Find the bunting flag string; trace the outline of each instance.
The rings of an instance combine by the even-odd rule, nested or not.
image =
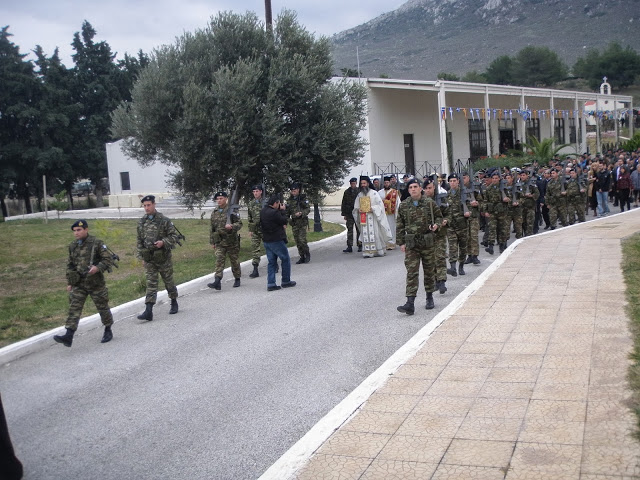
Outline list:
[[[526,104],[524,108],[509,109],[507,108],[502,109],[475,107],[455,107],[449,106],[441,107],[440,115],[442,120],[447,120],[447,110],[449,114],[449,120],[454,121],[456,116],[461,113],[463,114],[465,119],[478,120],[508,120],[513,121],[515,115],[520,117],[526,121],[530,119],[551,119],[559,117],[576,119],[588,116],[595,116],[601,119],[615,119],[616,111],[588,111],[584,109],[573,110],[553,109],[530,109]],[[618,118],[628,115],[629,109],[624,109],[617,112]]]

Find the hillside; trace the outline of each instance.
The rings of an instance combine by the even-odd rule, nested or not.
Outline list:
[[[357,69],[356,45],[359,51],[361,73],[368,78],[386,75],[393,78],[434,80],[438,72],[444,71],[461,75],[472,70],[483,71],[499,55],[513,55],[528,45],[546,46],[555,51],[570,67],[591,48],[604,49],[612,40],[640,51],[640,0],[446,0],[410,0],[396,10],[380,16],[367,23],[332,36],[335,71],[338,75],[342,67]]]

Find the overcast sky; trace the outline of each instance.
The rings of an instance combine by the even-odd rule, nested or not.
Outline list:
[[[39,43],[49,57],[58,46],[61,59],[68,67],[72,66],[71,56],[73,52],[71,45],[74,33],[80,31],[84,20],[88,20],[97,32],[96,41],[106,41],[114,52],[118,52],[118,58],[122,58],[125,52],[135,55],[140,48],[146,53],[150,53],[154,47],[171,43],[184,32],[204,27],[211,16],[220,11],[230,10],[239,13],[253,11],[264,20],[264,0],[62,0],[3,0],[0,4],[0,28],[9,24],[12,42],[19,46],[21,53],[29,53]],[[282,9],[287,8],[296,11],[299,21],[309,32],[329,36],[368,21],[403,4],[407,0],[296,0],[292,3],[281,0],[271,0],[274,20]]]

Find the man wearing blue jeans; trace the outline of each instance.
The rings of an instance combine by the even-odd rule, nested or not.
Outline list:
[[[263,241],[268,261],[267,290],[272,291],[296,286],[296,282],[290,280],[291,264],[288,249],[285,242],[286,238],[286,233],[285,228],[288,221],[285,206],[280,200],[280,195],[274,194],[269,197],[266,207],[261,210],[260,217],[260,223],[263,237]],[[282,269],[282,279],[281,286],[276,285],[276,268],[278,257],[281,261]]]
[[[601,170],[597,172],[595,184],[597,202],[598,216],[602,216],[610,213],[608,205],[608,195],[610,188],[611,175],[606,166],[600,166]]]

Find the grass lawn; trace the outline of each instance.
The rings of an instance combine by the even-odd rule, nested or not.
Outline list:
[[[626,292],[628,304],[628,315],[630,319],[630,327],[634,341],[634,347],[631,355],[632,363],[629,369],[628,378],[633,394],[630,407],[636,412],[637,420],[636,438],[640,439],[640,234],[636,234],[623,242],[623,270],[626,286]]]
[[[7,345],[64,324],[68,307],[65,273],[68,254],[67,246],[73,239],[70,228],[73,220],[50,220],[46,225],[40,220],[0,222],[0,293],[0,348]],[[137,219],[121,220],[89,220],[89,233],[101,239],[120,256],[119,268],[106,275],[111,307],[145,296],[145,278],[142,264],[136,257],[136,233]],[[213,272],[215,262],[212,248],[209,244],[209,218],[203,219],[176,219],[173,224],[186,236],[187,241],[173,251],[175,282],[180,284]],[[323,222],[323,232],[313,232],[313,220],[311,220],[307,239],[311,242],[340,233],[344,229],[339,225]],[[240,262],[250,258],[250,242],[246,226],[241,231]],[[88,297],[83,316],[96,313],[93,303]],[[291,230],[288,237],[292,239]]]

